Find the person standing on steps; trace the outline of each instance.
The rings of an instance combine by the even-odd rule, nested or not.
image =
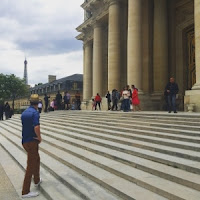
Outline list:
[[[70,99],[71,97],[69,93],[68,92],[67,90],[64,97],[64,109],[65,109],[69,110]],[[67,104],[67,108],[65,108],[66,106]]]
[[[38,104],[38,110],[40,114],[42,111],[42,109],[43,105],[41,99]]]
[[[98,92],[97,94],[94,100],[95,100],[96,104],[95,105],[95,110],[97,110],[97,104],[99,106],[99,110],[101,110],[101,103],[102,99],[100,95],[99,94]]]
[[[6,120],[8,120],[10,117],[10,106],[8,102],[7,101],[4,108]]]
[[[78,90],[75,95],[76,105],[76,110],[81,110],[81,98],[80,93]]]
[[[30,192],[30,188],[32,177],[33,175],[35,186],[37,187],[41,184],[42,180],[40,177],[40,165],[39,146],[42,140],[40,132],[39,112],[36,110],[38,109],[39,97],[37,94],[32,94],[30,98],[30,107],[25,110],[22,114],[21,116],[22,126],[22,144],[27,153],[27,166],[24,180],[23,185],[22,194],[22,198],[29,198],[38,196],[40,194],[36,191],[37,192]]]
[[[177,83],[175,83],[175,79],[172,77],[171,77],[169,82],[166,86],[165,89],[165,93],[167,96],[168,108],[168,112],[171,113],[172,108],[175,114],[176,112],[177,114],[176,105],[176,96],[178,93],[179,89]]]
[[[47,112],[49,103],[49,100],[50,96],[46,96],[48,95],[46,93],[44,98],[45,104],[45,108],[44,112]]]
[[[0,102],[0,120],[3,120],[4,106],[4,104]]]
[[[127,87],[126,87],[122,94],[123,96],[123,111],[125,112],[129,112],[130,110],[130,93],[128,89],[127,91]]]
[[[61,110],[62,96],[60,93],[60,92],[59,90],[56,96],[56,99],[58,110]]]
[[[133,90],[132,95],[132,99],[133,111],[137,111],[137,106],[138,108],[138,110],[141,111],[140,102],[139,98],[138,97],[138,90],[133,84],[132,86]]]
[[[108,110],[112,109],[111,108],[111,95],[109,91],[108,91],[106,95],[107,100]]]

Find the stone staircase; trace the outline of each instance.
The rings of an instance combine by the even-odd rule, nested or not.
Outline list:
[[[41,129],[43,141],[40,145],[41,167],[41,175],[43,182],[40,187],[41,195],[34,199],[67,200],[135,200],[163,200],[167,199],[176,200],[200,200],[200,114],[171,114],[144,112],[138,113],[71,111],[57,111],[50,113],[41,115]],[[26,162],[26,155],[21,144],[21,128],[20,115],[15,115],[11,120],[0,122],[0,161],[20,197]]]

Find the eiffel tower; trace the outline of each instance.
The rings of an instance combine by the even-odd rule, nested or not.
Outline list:
[[[24,66],[24,79],[27,86],[28,84],[28,80],[27,67],[28,62],[27,61],[25,57]]]

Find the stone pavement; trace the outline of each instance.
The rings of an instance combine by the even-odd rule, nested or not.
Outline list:
[[[0,200],[18,200],[20,199],[14,187],[8,177],[1,164],[0,162]]]

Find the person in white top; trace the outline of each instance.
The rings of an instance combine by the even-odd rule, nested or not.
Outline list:
[[[41,99],[38,104],[38,109],[39,113],[41,113],[43,104],[42,103]]]
[[[122,94],[123,98],[123,111],[126,112],[130,111],[130,103],[129,105],[130,97],[130,93],[127,89],[127,87],[126,87]]]

